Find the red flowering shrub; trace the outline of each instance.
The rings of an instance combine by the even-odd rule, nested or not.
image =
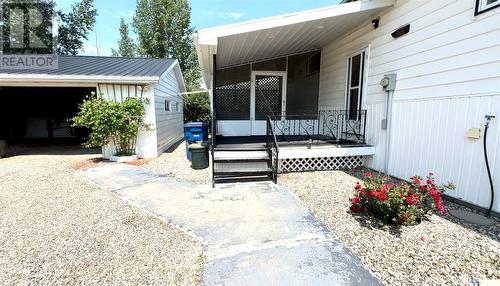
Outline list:
[[[355,196],[351,199],[351,212],[369,212],[383,221],[397,223],[404,225],[412,225],[418,223],[425,215],[438,212],[445,216],[446,214],[442,201],[441,194],[454,187],[451,183],[439,186],[435,184],[435,180],[432,173],[429,173],[425,182],[418,176],[411,177],[411,183],[404,182],[399,184],[390,182],[388,177],[375,176],[370,172],[363,174],[364,180],[364,184],[356,183],[354,188],[355,192]]]

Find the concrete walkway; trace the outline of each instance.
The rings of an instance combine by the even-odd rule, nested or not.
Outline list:
[[[135,204],[154,214],[162,217],[167,221],[195,234],[203,240],[206,250],[206,263],[203,275],[202,285],[381,285],[361,264],[359,259],[350,254],[338,241],[330,237],[327,230],[283,187],[266,182],[262,183],[229,184],[219,186],[213,189],[209,186],[199,186],[155,174],[142,168],[123,164],[102,164],[97,167],[82,171],[83,175],[102,188],[108,190],[124,200]]]

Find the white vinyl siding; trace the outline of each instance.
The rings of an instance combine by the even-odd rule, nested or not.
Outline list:
[[[155,98],[154,103],[156,111],[157,147],[159,154],[167,149],[180,140],[183,136],[183,114],[182,110],[183,102],[177,76],[176,77],[175,69],[172,69],[163,75],[158,83],[154,87]]]
[[[466,139],[465,134],[470,127],[479,127],[484,132],[485,114],[497,115],[497,119],[493,120],[488,133],[489,157],[493,178],[500,178],[500,92],[500,8],[474,17],[475,0],[465,0],[417,1],[401,0],[393,7],[380,15],[380,27],[374,30],[370,21],[324,47],[322,51],[319,104],[321,109],[345,106],[346,86],[346,60],[354,52],[369,46],[366,90],[363,108],[368,110],[366,136],[368,143],[376,147],[376,155],[365,161],[366,165],[377,170],[383,170],[386,131],[381,129],[381,121],[384,117],[384,103],[386,96],[379,84],[380,79],[387,73],[397,73],[397,81],[393,107],[393,123],[389,173],[399,178],[408,178],[415,174],[425,175],[428,171],[435,171],[440,182],[453,181],[457,187],[450,195],[487,208],[489,201],[489,188],[482,150],[482,140]],[[408,34],[396,39],[391,37],[391,32],[407,24],[412,24]],[[495,200],[494,210],[500,212],[500,200]],[[495,180],[495,189],[500,189],[500,180]]]
[[[129,85],[119,84],[98,84],[97,87],[98,92],[102,92],[105,98],[110,99],[108,100],[122,101],[129,97],[148,99],[152,103],[154,98],[152,85],[145,86],[128,84]],[[139,158],[153,158],[157,157],[157,140],[155,131],[156,125],[154,105],[150,104],[145,106],[145,123],[150,125],[153,129],[152,131],[140,130],[138,136],[136,146],[136,151]],[[109,158],[114,152],[114,147],[110,145],[103,148],[103,154],[104,158]]]

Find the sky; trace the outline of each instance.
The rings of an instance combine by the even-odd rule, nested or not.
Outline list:
[[[341,0],[190,0],[192,25],[196,30],[206,28],[284,14],[333,5],[338,4]],[[119,37],[118,31],[119,27],[120,19],[123,18],[130,24],[135,11],[136,0],[94,0],[94,5],[97,9],[98,13],[94,29],[89,36],[89,40],[85,44],[85,51],[80,54],[87,55],[102,55],[106,56],[111,54],[111,48],[116,48]],[[70,8],[71,4],[78,0],[56,0],[59,9],[67,12]]]

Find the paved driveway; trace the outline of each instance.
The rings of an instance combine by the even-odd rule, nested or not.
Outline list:
[[[339,242],[331,237],[326,229],[310,214],[308,210],[283,187],[269,183],[253,183],[221,185],[213,189],[208,186],[199,186],[155,174],[138,167],[122,164],[105,164],[83,171],[83,175],[101,187],[113,193],[119,197],[165,219],[165,220],[197,235],[204,241],[206,257],[202,284],[207,285],[381,285],[363,266],[358,258],[349,253]]]

